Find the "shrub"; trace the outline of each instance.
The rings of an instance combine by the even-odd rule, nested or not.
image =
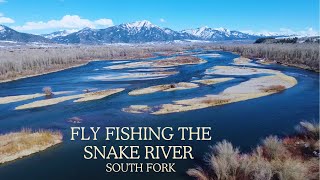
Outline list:
[[[281,140],[276,136],[270,136],[263,140],[263,145],[265,156],[270,159],[274,159],[281,158],[289,153],[286,149]]]
[[[283,161],[277,160],[271,162],[275,172],[275,176],[280,180],[298,180],[309,179],[308,176],[308,170],[307,165],[302,163],[301,161],[294,159],[289,158]]]
[[[252,160],[252,163],[250,167],[249,172],[247,175],[248,178],[245,179],[262,180],[271,180],[273,176],[273,174],[272,167],[270,163],[264,159],[254,159],[256,160]]]
[[[268,93],[271,92],[280,92],[286,89],[286,87],[282,85],[272,85],[268,87],[262,89],[263,91]]]
[[[195,167],[197,168],[188,169],[186,173],[190,176],[196,178],[198,180],[210,180],[210,179],[205,171],[200,167]]]
[[[176,85],[174,84],[170,84],[170,88],[176,88]]]
[[[51,97],[53,95],[51,87],[44,87],[42,90],[45,94],[47,97]]]
[[[208,157],[206,160],[208,161],[218,180],[229,180],[234,179],[236,178],[237,170],[240,164],[239,163],[239,150],[238,148],[234,148],[233,145],[225,140],[221,141],[223,142],[218,142],[216,145],[211,147],[212,151],[212,152]]]
[[[219,99],[211,98],[207,98],[203,100],[202,99],[201,103],[208,104],[212,104],[217,105],[224,104],[230,102],[230,99]]]
[[[297,129],[298,129],[299,132],[309,137],[314,139],[319,140],[319,134],[320,128],[319,123],[315,123],[314,121],[314,123],[303,121],[304,122],[300,122],[300,123]]]
[[[320,141],[318,140],[312,144],[313,151],[314,150],[319,151],[320,149]]]
[[[270,136],[262,141],[262,145],[257,147],[251,154],[240,154],[239,149],[238,148],[234,148],[232,144],[224,140],[211,147],[211,153],[207,155],[205,160],[207,161],[210,168],[206,168],[204,169],[199,167],[187,170],[187,174],[200,180],[249,180],[308,180],[319,179],[319,157],[310,156],[310,152],[300,149],[301,143],[306,144],[310,144],[319,148],[319,140],[309,138],[305,138],[305,136],[298,136],[290,137],[291,141],[282,141],[276,136]],[[299,124],[304,128],[302,132],[306,132],[315,136],[319,132],[317,129],[319,125],[314,123],[302,122]]]
[[[248,164],[247,168],[245,169],[243,169],[244,165],[241,166],[243,171],[247,178],[247,179],[262,180],[268,180],[272,179],[273,175],[272,167],[270,163],[263,157],[263,148],[260,146],[258,146],[251,156],[247,156],[249,160],[243,161],[242,160],[242,164]]]

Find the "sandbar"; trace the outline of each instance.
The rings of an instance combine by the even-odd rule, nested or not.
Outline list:
[[[281,72],[276,70],[259,68],[244,67],[234,66],[215,66],[206,70],[205,74],[210,75],[214,74],[217,75],[246,75],[263,74],[280,74]]]
[[[8,96],[4,97],[0,97],[0,104],[6,104],[16,102],[27,100],[33,99],[35,98],[47,96],[43,93],[36,93],[34,94],[22,95]],[[58,92],[53,92],[54,95],[58,95],[63,94],[71,93],[74,91],[60,91]]]
[[[273,75],[259,77],[250,79],[237,85],[229,87],[220,93],[211,95],[206,95],[202,97],[195,97],[195,98],[179,100],[169,104],[163,104],[155,107],[151,107],[144,105],[138,105],[130,106],[126,110],[126,112],[130,112],[134,111],[135,113],[140,112],[146,112],[145,109],[152,110],[151,113],[156,115],[173,113],[178,112],[183,112],[193,110],[206,108],[214,106],[222,105],[252,99],[261,97],[277,93],[294,86],[297,84],[297,80],[293,77],[286,75],[282,73],[278,73]],[[143,107],[143,109],[139,110],[139,107]]]
[[[252,63],[253,61],[251,59],[243,57],[237,57],[239,58],[235,58],[233,59],[234,63],[232,64],[237,65],[253,66],[261,66],[261,65],[253,63]]]
[[[112,89],[100,91],[83,94],[85,95],[79,99],[73,101],[76,102],[84,102],[88,101],[101,99],[106,97],[123,91],[124,90],[126,89],[123,88],[120,88],[116,89]]]
[[[127,108],[123,108],[122,111],[136,114],[140,113],[144,113],[151,112],[151,108],[147,105],[132,105]]]
[[[200,83],[206,85],[211,85],[223,82],[229,81],[235,79],[233,78],[213,78],[209,79],[204,79],[191,81],[193,82]]]
[[[201,64],[206,62],[206,61],[200,58],[191,56],[175,56],[177,57],[173,57],[157,60],[146,61],[138,62],[134,62],[116,65],[108,66],[103,68],[110,69],[114,69],[112,70],[129,68],[134,68],[159,67],[171,67],[184,65]]]
[[[165,78],[171,75],[179,73],[176,71],[164,71],[162,72],[149,72],[123,73],[116,74],[110,75],[105,75],[92,77],[89,79],[104,81],[111,81],[128,80],[143,80],[154,79],[158,79]]]
[[[40,130],[36,132],[32,132],[31,130],[23,130],[19,132],[14,132],[2,135],[0,135],[0,164],[24,157],[44,150],[50,147],[62,142],[62,134],[59,132],[50,131],[44,130]]]
[[[172,91],[188,89],[197,88],[198,86],[198,85],[194,83],[182,82],[178,82],[180,83],[167,84],[152,86],[145,88],[134,90],[129,92],[128,94],[131,95],[138,95],[149,94],[162,91]]]
[[[76,99],[78,99],[73,102],[83,102],[88,101],[101,99],[103,98],[122,91],[125,90],[122,88],[118,88],[120,89],[111,89],[94,92],[87,93],[74,95],[58,97],[59,98],[54,98],[36,101],[26,104],[16,107],[15,110],[18,110],[36,108],[43,107],[53,105],[66,101]]]

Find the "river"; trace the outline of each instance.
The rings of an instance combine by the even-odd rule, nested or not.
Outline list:
[[[85,89],[96,89],[125,88],[125,91],[100,100],[81,103],[75,103],[68,101],[51,106],[26,110],[13,110],[18,106],[35,100],[28,100],[0,106],[0,134],[27,128],[38,129],[40,128],[58,130],[62,131],[64,135],[63,143],[47,150],[15,161],[0,165],[0,180],[43,179],[126,179],[130,178],[149,179],[191,179],[184,173],[187,169],[193,167],[197,164],[201,164],[204,154],[209,151],[208,146],[225,139],[237,146],[244,152],[249,151],[257,145],[265,137],[271,134],[280,136],[284,136],[294,132],[294,126],[303,120],[318,121],[319,117],[319,78],[317,73],[295,68],[276,65],[261,65],[260,67],[278,70],[297,79],[297,85],[280,93],[255,99],[219,106],[197,110],[164,115],[138,114],[132,114],[121,111],[122,108],[137,104],[145,104],[154,105],[166,103],[176,100],[217,93],[228,87],[238,84],[255,76],[232,76],[237,79],[211,86],[202,86],[198,88],[171,92],[162,92],[138,96],[129,96],[128,92],[134,89],[175,82],[188,82],[203,77],[206,69],[216,65],[230,65],[237,55],[228,52],[215,51],[199,52],[198,56],[206,60],[204,64],[180,66],[174,69],[180,73],[165,78],[153,79],[128,79],[104,81],[96,78],[104,75],[118,76],[132,72],[128,69],[116,70],[111,70],[103,67],[119,64],[119,61],[95,61],[83,66],[49,74],[19,80],[0,84],[0,97],[23,94],[31,94],[41,92],[43,87],[49,86],[55,91],[75,91],[74,94],[81,93]],[[192,145],[195,159],[191,160],[163,160],[159,161],[176,163],[176,173],[130,173],[105,173],[105,164],[112,160],[83,160],[83,148],[86,144],[91,145],[166,145]],[[182,126],[194,127],[199,126],[210,126],[212,130],[212,141],[198,141],[182,142],[178,140],[156,142],[158,141],[117,141],[107,142],[103,140],[86,142],[70,142],[70,126],[121,126],[140,126],[161,127],[170,126],[176,128]],[[84,120],[80,124],[73,124],[67,121],[72,117],[78,117]],[[222,56],[216,57],[209,56],[217,53]],[[158,162],[158,160],[143,161],[141,162]],[[128,162],[123,160],[118,162]],[[158,59],[163,57],[151,58]],[[224,77],[216,75],[215,77]]]

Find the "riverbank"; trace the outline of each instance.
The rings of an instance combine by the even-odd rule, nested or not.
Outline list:
[[[43,75],[57,72],[65,70],[74,68],[82,66],[87,64],[91,61],[87,61],[87,62],[80,63],[75,65],[68,66],[63,68],[58,68],[56,67],[52,69],[54,70],[48,70],[44,72],[40,73],[21,75],[18,75],[18,76],[14,78],[10,78],[5,80],[0,80],[0,83],[4,83],[18,80],[27,78],[39,76]]]
[[[41,130],[34,132],[30,130],[25,130],[25,129],[19,132],[14,132],[2,135],[0,135],[0,164],[15,160],[35,153],[42,151],[46,149],[62,142],[62,134],[59,132],[50,131],[46,130]]]
[[[39,76],[52,73],[58,72],[74,68],[86,65],[91,62],[98,61],[110,61],[117,60],[121,61],[126,60],[141,59],[150,58],[154,56],[149,56],[147,57],[143,57],[141,58],[137,57],[133,57],[121,59],[116,58],[114,59],[103,59],[105,58],[99,59],[93,58],[91,59],[81,60],[74,65],[70,64],[72,65],[67,64],[62,67],[53,67],[47,70],[44,70],[44,72],[32,74],[28,74],[31,72],[26,72],[25,71],[26,75],[22,74],[23,75],[18,75],[18,77],[6,79],[7,80],[1,80],[0,78],[0,83],[4,83],[18,80],[27,78]],[[68,67],[65,67],[66,65]]]
[[[109,45],[105,46],[84,46],[50,47],[34,49],[28,48],[0,49],[0,83],[8,82],[26,78],[33,77],[56,72],[85,65],[91,61],[108,60],[116,60],[143,59],[153,57],[156,55],[172,55],[176,54],[181,55],[191,55],[195,53],[185,53],[182,51],[192,49],[196,47],[211,50],[219,50],[231,52],[239,55],[244,58],[257,59],[261,59],[265,63],[277,63],[285,66],[289,66],[314,71],[319,73],[319,53],[318,46],[314,45],[301,45],[297,44],[293,45],[288,44],[282,45],[278,44],[274,45],[263,44],[237,45],[232,46],[222,45],[199,44],[195,46],[169,45],[164,46],[150,45],[122,46],[113,46]],[[173,66],[172,61],[170,65],[162,64],[162,66]],[[244,63],[252,65],[250,62]],[[217,57],[217,55],[212,56]]]
[[[117,60],[140,59],[154,57],[156,52],[164,52],[168,51],[173,52],[182,52],[193,47],[180,45],[156,45],[138,44],[133,46],[121,45],[101,45],[97,46],[91,45],[71,46],[63,46],[43,47],[35,48],[26,46],[22,46],[10,48],[0,48],[0,82],[7,82],[23,78],[32,77],[45,74],[59,71],[86,64],[89,62],[99,60]]]
[[[115,61],[113,60],[121,61],[126,60],[145,59],[155,57],[152,55],[147,55],[149,56],[135,57],[131,57],[119,59],[120,58],[104,59],[105,58],[100,59],[94,58],[90,59],[82,60],[74,65],[69,65],[67,64],[63,66],[65,67],[54,67],[50,69],[44,70],[44,72],[32,74],[28,74],[31,72],[25,72],[26,74],[17,75],[18,77],[6,79],[7,80],[1,80],[0,78],[0,83],[4,83],[18,80],[33,77],[39,76],[47,74],[53,73],[70,69],[86,65],[91,62],[98,61]],[[180,57],[173,59],[168,58],[168,60],[160,63],[159,62],[154,63],[153,67],[171,67],[176,65],[193,64],[203,63],[206,61],[204,61],[199,58],[189,56],[188,60],[183,62],[184,59]],[[110,66],[110,70],[114,67],[126,68],[126,66],[132,67],[130,65],[134,65],[142,67],[146,66],[150,62],[139,62],[141,63],[134,62],[130,62],[123,65],[118,65]],[[177,63],[172,60],[176,60],[177,58]]]
[[[225,45],[207,45],[204,49],[211,50],[218,50],[231,52],[238,55],[251,59],[262,59],[268,63],[275,63],[283,65],[288,66],[299,68],[312,71],[319,73],[319,64],[320,60],[319,49],[319,43],[314,43],[306,44],[308,43],[298,44],[293,44],[287,43],[285,44],[247,44]]]

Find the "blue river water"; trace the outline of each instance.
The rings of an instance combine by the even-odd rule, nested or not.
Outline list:
[[[36,100],[44,99],[41,97],[36,99],[0,105],[0,134],[19,130],[23,128],[60,130],[64,135],[64,142],[45,151],[11,162],[0,165],[0,180],[29,179],[113,179],[132,179],[136,178],[145,179],[191,179],[184,173],[187,169],[203,162],[203,157],[209,150],[208,146],[213,145],[217,142],[226,139],[238,147],[244,152],[249,151],[257,145],[265,136],[272,135],[284,136],[294,132],[294,126],[303,120],[318,121],[319,117],[319,74],[312,72],[295,68],[276,65],[264,65],[260,67],[279,70],[288,75],[295,77],[299,81],[297,85],[280,93],[260,98],[230,104],[192,111],[162,115],[153,115],[145,113],[139,114],[132,114],[121,111],[122,108],[138,104],[157,105],[183,99],[218,93],[226,88],[247,80],[255,76],[236,76],[234,80],[211,86],[203,86],[193,89],[171,92],[162,92],[138,96],[129,96],[128,92],[134,89],[176,82],[187,82],[204,77],[205,70],[216,65],[230,65],[237,55],[228,52],[214,51],[198,52],[199,57],[208,61],[204,64],[180,66],[174,69],[180,73],[165,78],[155,79],[123,79],[119,81],[106,81],[94,79],[100,76],[111,75],[116,77],[125,73],[132,73],[131,69],[113,70],[103,68],[108,66],[118,64],[120,61],[95,61],[83,66],[49,74],[0,84],[0,97],[14,95],[40,93],[43,87],[49,86],[55,91],[74,91],[73,94],[81,93],[85,89],[97,89],[126,88],[123,92],[99,100],[80,103],[75,103],[68,101],[51,106],[25,110],[13,110],[18,106]],[[115,141],[107,142],[103,140],[86,142],[76,141],[70,141],[70,126],[83,126],[87,127],[98,126],[104,127],[109,126],[128,126],[137,127],[141,126],[156,127],[189,127],[210,126],[212,130],[212,141],[181,141],[177,139],[170,141]],[[195,159],[183,160],[126,160],[84,160],[83,155],[83,149],[84,145],[115,145],[137,145],[141,146],[148,145],[192,145]],[[109,162],[175,162],[176,173],[105,173],[105,165]],[[81,124],[73,124],[67,121],[72,117],[78,117],[83,120]],[[213,57],[209,55],[219,53],[221,57]],[[158,57],[152,59],[160,59],[165,57]],[[211,77],[225,77],[215,75]]]

